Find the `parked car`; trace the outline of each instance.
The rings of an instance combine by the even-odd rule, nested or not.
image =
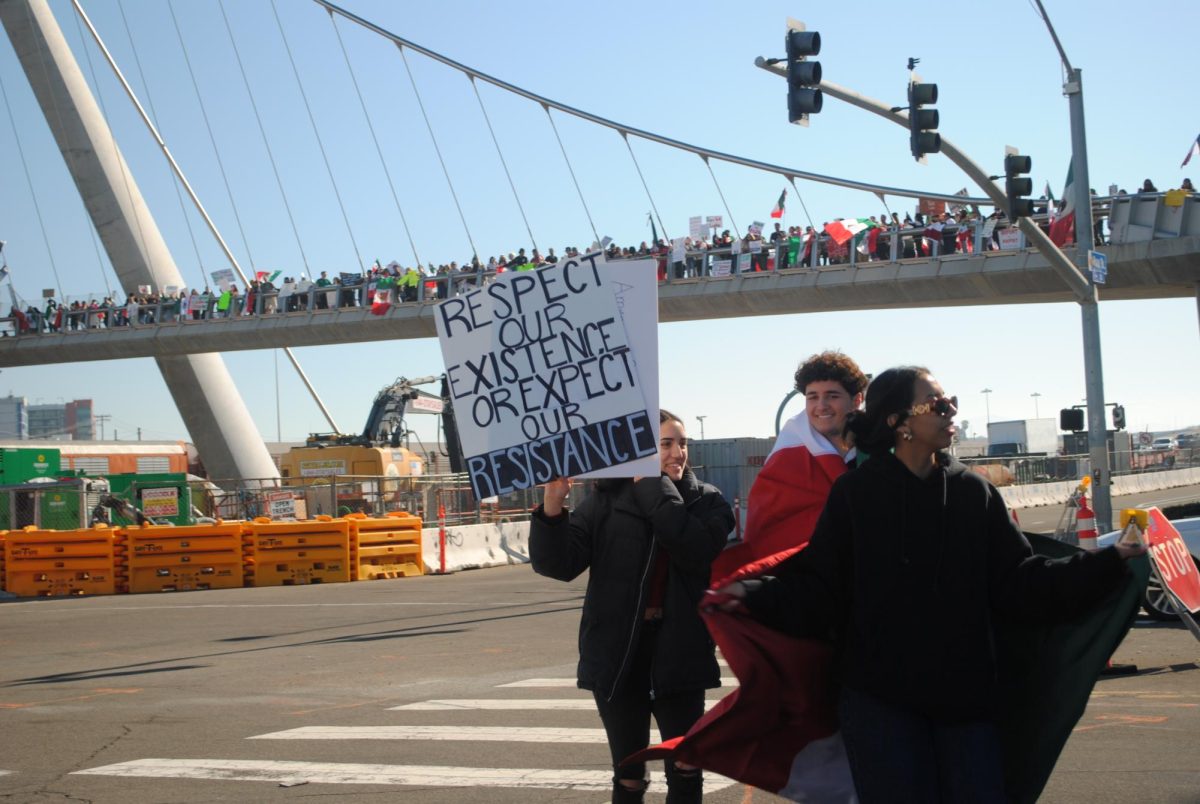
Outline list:
[[[1152,449],[1156,451],[1169,450],[1175,449],[1177,447],[1175,440],[1170,437],[1159,437],[1154,440],[1152,444]]]
[[[1154,620],[1167,621],[1179,619],[1167,596],[1167,593],[1158,582],[1156,577],[1152,572],[1142,604],[1143,611]],[[1172,523],[1179,532],[1195,564],[1200,568],[1200,517],[1173,520]],[[1121,531],[1115,531],[1098,536],[1097,544],[1100,548],[1112,545],[1121,536]]]

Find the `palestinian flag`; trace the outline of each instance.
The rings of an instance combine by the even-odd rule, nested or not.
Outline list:
[[[825,224],[825,231],[839,246],[844,244],[858,234],[869,229],[871,224],[869,219],[844,219]]]
[[[740,613],[704,612],[707,627],[739,682],[739,688],[716,704],[683,736],[646,749],[625,761],[670,758],[714,772],[798,802],[850,802],[857,801],[836,715],[836,692],[832,648],[824,643],[785,636]],[[1101,604],[1071,622],[1054,625],[1008,625],[997,628],[1001,692],[998,708],[1007,800],[1031,804],[1038,799],[1068,738],[1085,711],[1090,694],[1102,670],[1134,622],[1149,573],[1148,557],[1128,561],[1128,572],[1120,587]],[[1079,550],[1046,537],[1028,536],[1036,554],[1050,558],[1063,557]],[[744,577],[769,573],[776,562],[774,558],[743,569]]]
[[[1062,198],[1063,202],[1061,210],[1050,226],[1049,237],[1059,247],[1075,239],[1075,214],[1073,164],[1069,169]]]
[[[825,437],[813,429],[805,411],[788,420],[750,490],[747,501],[748,509],[743,541],[727,548],[713,563],[712,576],[716,589],[725,584],[726,578],[745,565],[782,553],[789,555],[799,550],[809,539],[827,499],[834,480],[846,471],[845,459]]]
[[[779,219],[783,217],[785,210],[785,203],[787,192],[785,187],[770,214],[771,218]]]

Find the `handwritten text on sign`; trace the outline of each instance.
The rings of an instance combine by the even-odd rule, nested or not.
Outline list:
[[[587,255],[533,271],[502,276],[486,287],[440,303],[436,320],[468,473],[476,495],[484,498],[538,485],[558,476],[575,476],[656,453],[657,445],[623,324],[597,255]]]

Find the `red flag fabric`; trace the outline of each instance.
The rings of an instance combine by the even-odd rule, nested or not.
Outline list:
[[[1075,214],[1073,210],[1068,213],[1061,215],[1052,222],[1049,231],[1049,237],[1059,248],[1069,242],[1074,242],[1075,228]]]
[[[391,307],[391,292],[387,289],[377,289],[374,293],[371,311],[372,315],[384,315]]]
[[[785,636],[741,613],[707,611],[701,616],[741,686],[711,708],[685,735],[633,755],[626,762],[668,758],[702,768],[796,801],[838,803],[856,801],[852,778],[836,719],[836,693],[832,671],[833,653],[830,644]]]
[[[772,450],[749,492],[747,503],[748,507],[744,539],[723,551],[713,564],[712,573],[716,588],[724,584],[724,580],[742,566],[785,551],[793,553],[809,540],[835,479],[846,471],[845,459],[824,436],[812,429],[806,412],[801,412],[789,420],[782,429]]]
[[[785,203],[787,192],[786,187],[782,192],[776,204],[770,213],[770,217],[777,219],[782,218],[785,211]]]

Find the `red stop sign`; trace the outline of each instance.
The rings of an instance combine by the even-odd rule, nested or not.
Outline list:
[[[1149,524],[1146,534],[1149,551],[1165,584],[1191,613],[1200,612],[1200,574],[1180,534],[1158,508],[1150,508],[1149,513]]]

